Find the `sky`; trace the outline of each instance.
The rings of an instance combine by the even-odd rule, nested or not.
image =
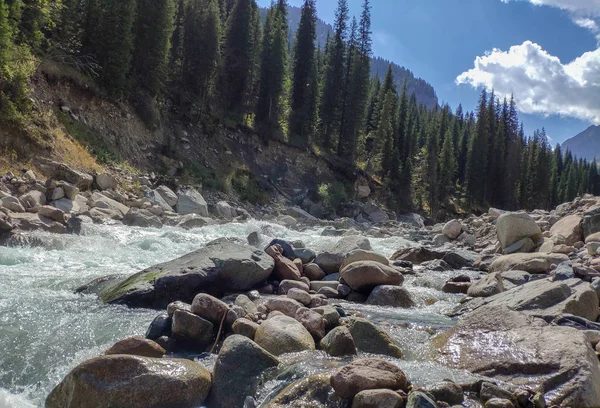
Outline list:
[[[560,143],[584,130],[591,125],[600,125],[600,0],[371,0],[374,55],[383,57],[409,69],[417,76],[432,84],[441,103],[449,103],[454,110],[461,102],[465,110],[475,110],[482,87],[495,90],[498,97],[514,95],[527,134],[531,134],[536,129],[544,127],[552,143]],[[318,17],[332,25],[337,0],[317,0]],[[348,0],[351,12],[359,18],[363,0]],[[304,0],[288,0],[290,5],[301,6]],[[267,7],[272,0],[258,0],[260,6]]]

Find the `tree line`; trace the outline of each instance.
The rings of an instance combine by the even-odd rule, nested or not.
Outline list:
[[[364,0],[360,16],[351,18],[347,0],[338,0],[333,33],[322,50],[316,40],[316,0],[305,0],[294,41],[290,41],[286,0],[274,0],[262,20],[256,0],[0,0],[0,113],[5,120],[27,110],[29,102],[27,84],[35,66],[36,57],[55,58],[94,79],[109,97],[126,99],[151,117],[161,110],[193,121],[218,120],[230,125],[250,125],[267,141],[280,138],[306,148],[313,148],[368,171],[386,187],[388,206],[399,209],[425,208],[433,217],[444,213],[452,202],[474,210],[489,205],[509,209],[550,207],[584,193],[600,194],[600,181],[597,164],[573,157],[570,153],[551,148],[543,129],[526,138],[514,100],[501,100],[483,90],[477,112],[463,112],[461,105],[454,113],[447,104],[430,110],[418,103],[413,92],[409,95],[407,82],[397,90],[391,65],[384,79],[370,77],[372,50],[370,0]]]

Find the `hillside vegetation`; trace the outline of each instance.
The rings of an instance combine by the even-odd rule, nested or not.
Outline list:
[[[325,185],[312,183],[310,194],[319,197],[319,192],[336,191],[337,204],[354,197],[351,183],[361,177],[374,187],[384,186],[379,198],[390,208],[401,212],[420,208],[433,217],[492,206],[507,208],[548,208],[585,192],[600,194],[600,180],[596,163],[581,160],[550,147],[543,130],[526,137],[519,122],[516,103],[483,90],[476,113],[420,101],[408,76],[399,87],[394,66],[389,65],[385,77],[370,77],[385,62],[372,63],[370,1],[365,0],[360,16],[351,18],[346,0],[339,0],[332,34],[324,48],[317,47],[316,0],[305,0],[292,45],[286,0],[277,0],[262,19],[255,0],[66,0],[60,1],[0,0],[0,124],[2,148],[18,162],[36,155],[54,155],[70,143],[86,146],[97,160],[107,164],[125,162],[144,165],[175,174],[193,169],[205,185],[220,186],[225,179],[235,190],[234,175],[241,174],[243,180],[261,180],[253,153],[231,151],[228,139],[259,138],[266,150],[284,148],[298,159],[302,151],[328,164],[338,178]],[[46,98],[44,94],[63,95],[86,106],[87,114],[79,114],[79,107]],[[236,161],[236,168],[223,173],[224,163]],[[254,190],[264,188],[257,181]]]

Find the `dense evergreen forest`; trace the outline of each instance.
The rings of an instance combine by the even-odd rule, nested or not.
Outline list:
[[[446,105],[429,110],[418,105],[414,94],[407,93],[408,86],[396,87],[391,66],[385,77],[371,79],[371,21],[369,0],[365,0],[359,18],[350,18],[347,0],[338,0],[333,33],[322,50],[316,43],[316,0],[305,0],[295,40],[290,47],[286,0],[274,1],[262,23],[256,0],[19,0],[0,0],[0,120],[20,121],[29,113],[29,79],[42,59],[52,59],[93,79],[108,97],[130,101],[151,126],[161,111],[191,121],[217,121],[231,126],[244,125],[252,127],[267,141],[278,138],[367,170],[388,189],[388,206],[399,209],[423,208],[435,217],[447,210],[449,205],[475,210],[489,205],[509,209],[550,207],[584,193],[600,194],[600,180],[597,163],[584,161],[549,145],[544,129],[526,137],[513,100],[500,100],[491,92],[482,91],[477,112],[464,112],[460,105],[454,112]]]

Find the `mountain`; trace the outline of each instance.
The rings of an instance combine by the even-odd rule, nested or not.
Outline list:
[[[592,126],[574,137],[564,142],[562,146],[563,151],[569,150],[571,153],[579,158],[583,158],[590,161],[594,159],[600,160],[600,126]]]
[[[415,93],[418,103],[426,105],[428,109],[433,109],[438,103],[438,99],[434,89],[429,83],[422,79],[417,77],[409,70],[401,66],[378,57],[374,57],[371,62],[371,74],[373,77],[377,75],[383,80],[389,66],[391,63],[398,91],[400,91],[405,78],[407,82],[408,95]],[[301,8],[292,6],[288,6],[288,18],[290,30],[289,39],[291,44],[293,43],[297,29],[299,25],[301,17]],[[332,26],[317,18],[317,45],[324,49],[326,43],[328,34],[332,36],[334,31]],[[261,9],[261,17],[266,17],[266,9]]]

